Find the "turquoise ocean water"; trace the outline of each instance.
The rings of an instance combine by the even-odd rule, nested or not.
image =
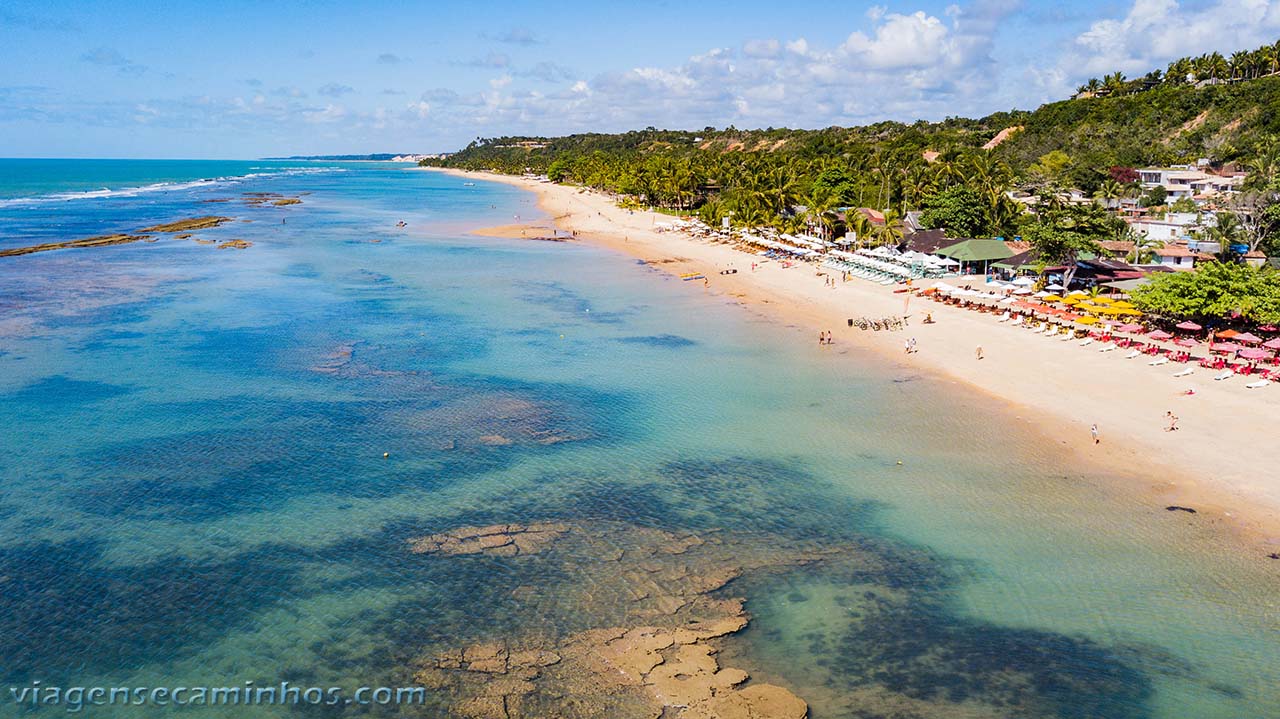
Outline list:
[[[213,213],[233,220],[192,237],[0,258],[0,694],[0,716],[56,715],[64,709],[17,704],[8,690],[34,686],[228,686],[246,682],[345,687],[407,685],[425,656],[496,638],[561,636],[626,620],[625,613],[582,587],[614,580],[569,557],[435,557],[409,553],[406,540],[462,526],[540,520],[607,529],[623,548],[649,530],[723,537],[744,572],[720,593],[745,598],[751,625],[722,644],[721,663],[788,688],[811,703],[811,717],[1047,717],[1220,718],[1280,716],[1280,632],[1274,563],[1245,553],[1188,517],[1109,490],[1130,481],[1074,465],[1057,445],[985,399],[877,358],[815,347],[810,336],[627,258],[585,245],[471,238],[465,230],[538,214],[527,193],[382,163],[0,161],[0,249],[116,233]],[[440,689],[425,707],[90,708],[94,715],[441,716],[454,697]],[[275,193],[303,200],[288,207],[248,204],[244,193]],[[826,558],[802,565],[774,560],[797,546]],[[249,240],[243,251],[197,241]]]

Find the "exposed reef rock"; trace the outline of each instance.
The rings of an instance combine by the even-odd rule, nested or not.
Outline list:
[[[139,232],[147,233],[152,232],[173,233],[207,229],[219,226],[224,223],[232,221],[232,218],[216,216],[204,216],[157,225],[143,229]]]
[[[143,234],[113,234],[63,242],[45,244],[0,250],[0,257],[9,256],[16,256],[54,250],[96,247],[124,244],[151,239],[151,235]]]
[[[253,243],[242,239],[235,239],[226,241],[218,245],[218,249],[245,249],[252,246]]]
[[[712,596],[745,571],[781,568],[817,561],[826,553],[777,543],[766,556],[753,556],[718,535],[699,536],[615,523],[594,523],[588,526],[543,522],[462,528],[410,541],[410,551],[423,554],[531,557],[522,561],[551,563],[551,576],[566,577],[559,586],[518,586],[512,593],[534,618],[543,615],[552,604],[561,609],[590,607],[578,616],[611,615],[618,623],[547,636],[544,631],[429,652],[419,663],[413,680],[452,700],[451,715],[471,719],[533,719],[537,717],[608,717],[612,719],[801,719],[807,715],[807,703],[786,689],[769,683],[750,684],[747,671],[720,666],[718,641],[743,629],[750,621],[741,599]]]
[[[297,196],[291,197],[272,192],[251,192],[247,193],[243,193],[242,198],[246,205],[257,207],[270,205],[278,207],[301,204],[302,200]]]
[[[414,553],[437,553],[449,555],[477,554],[482,553],[499,556],[510,556],[534,554],[538,553],[568,530],[566,525],[554,523],[534,523],[530,524],[502,524],[485,527],[464,527],[447,532],[410,540],[410,551]]]

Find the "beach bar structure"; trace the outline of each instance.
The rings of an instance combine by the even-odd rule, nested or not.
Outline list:
[[[970,269],[978,263],[982,263],[983,275],[987,272],[991,262],[1008,259],[1016,254],[1003,240],[991,239],[968,239],[936,250],[933,254],[960,262],[962,266]]]

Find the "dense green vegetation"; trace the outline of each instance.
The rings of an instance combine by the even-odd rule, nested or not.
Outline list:
[[[1272,137],[1280,135],[1280,76],[1262,76],[1268,49],[1235,66],[1228,62],[1228,82],[1198,87],[1185,81],[1186,73],[1130,87],[1117,85],[1091,96],[1047,104],[1033,111],[999,112],[980,119],[950,118],[941,122],[883,123],[859,127],[833,127],[819,130],[708,128],[698,131],[648,129],[618,134],[583,134],[554,138],[518,137],[480,138],[450,157],[422,163],[511,173],[532,172],[626,197],[628,202],[696,213],[711,224],[729,216],[737,227],[771,226],[788,231],[856,232],[860,241],[889,242],[901,235],[901,217],[917,209],[925,226],[946,228],[952,236],[1028,236],[1052,262],[1070,260],[1079,246],[1124,236],[1123,223],[1090,221],[1079,226],[1055,204],[1072,187],[1097,200],[1097,208],[1113,208],[1122,197],[1135,197],[1148,206],[1162,206],[1160,193],[1141,194],[1135,167],[1191,162],[1234,163],[1251,169],[1251,192],[1236,208],[1245,244],[1269,250],[1280,221],[1279,151]],[[873,224],[856,212],[843,221],[837,209],[866,206],[885,212],[887,223]],[[1040,196],[1033,215],[1009,196],[1011,188]],[[1191,75],[1219,78],[1216,61],[1196,65]],[[984,146],[1006,130],[991,150]]]
[[[1134,305],[1145,312],[1172,319],[1205,321],[1225,317],[1236,317],[1250,323],[1273,324],[1280,323],[1280,272],[1270,268],[1256,269],[1245,264],[1208,263],[1194,272],[1159,273],[1152,276],[1152,281],[1130,292]]]
[[[1204,82],[1236,82],[1253,79],[1280,72],[1280,40],[1273,44],[1263,46],[1252,51],[1238,51],[1227,57],[1218,52],[1204,54],[1197,57],[1184,57],[1170,63],[1166,71],[1154,70],[1141,78],[1128,81],[1120,71],[1105,75],[1101,80],[1093,78],[1076,90],[1081,95],[1105,96],[1145,91],[1160,85],[1194,84]]]

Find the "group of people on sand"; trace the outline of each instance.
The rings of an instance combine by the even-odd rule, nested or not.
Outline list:
[[[820,332],[819,339],[819,345],[831,345],[833,342],[833,336],[831,331],[825,331]]]

